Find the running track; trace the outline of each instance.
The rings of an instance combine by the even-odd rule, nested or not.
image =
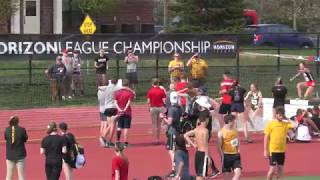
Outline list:
[[[24,110],[6,110],[0,111],[0,127],[1,131],[0,160],[0,180],[5,179],[5,147],[3,143],[3,131],[7,124],[8,118],[13,115],[18,115],[21,120],[21,125],[27,128],[30,140],[27,146],[28,153],[26,171],[26,179],[39,180],[45,179],[44,168],[44,158],[39,153],[39,141],[45,134],[45,129],[48,122],[53,120],[57,122],[65,121],[70,125],[70,129],[78,138],[80,143],[85,146],[87,164],[83,169],[75,170],[74,177],[75,180],[107,180],[111,179],[111,159],[114,155],[112,150],[99,147],[97,138],[99,129],[99,117],[97,111],[98,107],[70,107],[66,108],[30,109]],[[163,175],[167,173],[170,167],[170,161],[164,146],[154,146],[150,144],[152,138],[150,135],[151,126],[147,105],[133,105],[133,122],[130,141],[133,145],[125,151],[130,161],[129,180],[133,179],[146,180],[148,176],[155,175]],[[297,175],[310,175],[320,176],[320,169],[317,164],[320,160],[319,154],[320,146],[320,141],[314,141],[309,144],[289,144],[288,149],[285,169],[286,175],[296,176]],[[257,135],[254,135],[255,144],[249,144],[242,143],[241,148],[242,162],[244,170],[243,177],[260,177],[265,175],[269,163],[263,157],[263,148],[262,135]],[[219,157],[216,152],[214,143],[211,143],[210,149],[218,167],[220,167]],[[190,169],[193,174],[193,167],[194,149],[189,149],[190,161]]]

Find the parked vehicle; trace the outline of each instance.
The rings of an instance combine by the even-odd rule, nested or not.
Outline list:
[[[306,48],[310,48],[314,46],[314,44],[310,37],[309,37],[302,33],[300,33],[290,27],[286,25],[278,24],[259,24],[257,25],[249,25],[246,29],[245,31],[253,35],[253,43],[256,45],[277,46],[275,47],[293,47]]]

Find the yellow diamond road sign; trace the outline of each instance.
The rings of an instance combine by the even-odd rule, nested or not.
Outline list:
[[[82,34],[89,35],[94,34],[96,30],[96,26],[92,20],[89,15],[87,15],[84,20],[81,26],[80,25],[80,30]]]

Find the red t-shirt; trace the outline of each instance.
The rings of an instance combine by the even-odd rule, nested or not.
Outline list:
[[[175,86],[176,91],[178,91],[182,90],[186,88],[188,83],[186,82],[179,82],[176,84],[176,88]],[[180,104],[182,105],[186,105],[186,98],[185,97],[181,97],[180,100]],[[187,88],[186,90],[179,92],[182,93],[186,93],[187,92]]]
[[[119,107],[119,108],[124,109],[126,105],[129,100],[132,101],[133,101],[133,100],[135,96],[135,94],[131,91],[127,89],[119,89],[121,90],[117,90],[114,94],[114,99],[116,100]],[[125,114],[131,116],[131,106],[130,106],[126,109]]]
[[[233,84],[234,80],[230,79],[225,79],[227,80],[223,80],[220,85],[220,90],[224,90],[229,91],[231,88]],[[225,93],[222,96],[222,103],[225,104],[231,104],[232,102],[232,97],[227,93],[229,92]]]
[[[128,180],[128,174],[129,164],[125,163],[127,162],[122,158],[118,156],[117,156],[112,159],[112,180],[115,180],[115,171],[118,170],[120,171],[120,180]]]
[[[150,101],[150,106],[153,107],[163,107],[164,105],[164,101],[162,100],[166,98],[166,94],[165,91],[158,86],[152,86],[154,87],[150,88],[147,94],[147,97]]]

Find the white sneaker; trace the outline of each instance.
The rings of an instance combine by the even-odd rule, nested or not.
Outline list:
[[[72,96],[68,96],[68,99],[72,99]]]
[[[62,96],[62,100],[65,100],[66,99],[65,96]]]

